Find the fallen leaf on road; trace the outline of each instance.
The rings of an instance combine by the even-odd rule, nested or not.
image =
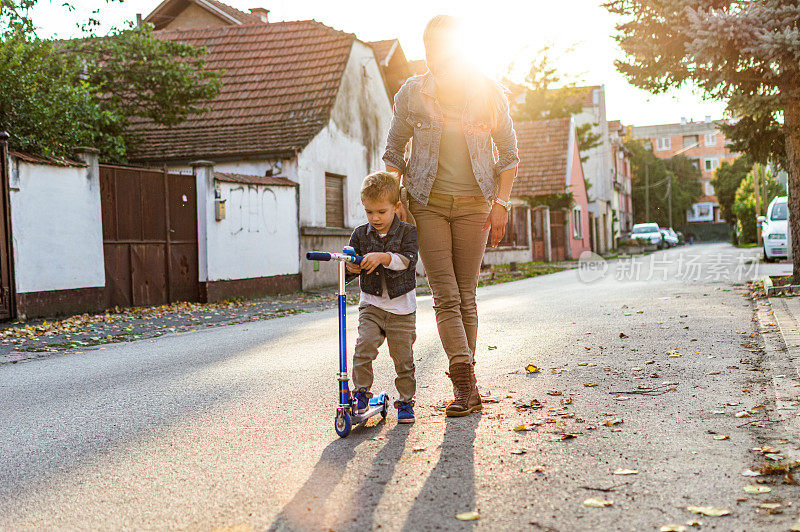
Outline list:
[[[751,470],[752,469],[747,469],[740,474],[743,476],[749,477],[753,477],[762,476],[759,472]]]
[[[739,418],[748,417],[751,415],[746,411],[740,411],[735,414],[735,417]]]
[[[559,400],[560,404],[564,405],[568,405],[572,403],[573,402],[573,398],[571,397],[567,397],[569,398],[563,398]]]
[[[638,474],[638,470],[634,469],[618,469],[613,472],[614,475],[633,475]]]
[[[514,431],[519,432],[526,431],[528,430],[528,426],[525,424],[520,424],[522,425],[515,426],[513,429]]]
[[[694,526],[698,527],[702,525],[703,524],[699,521],[694,520],[690,520],[685,523],[689,526]]]
[[[598,508],[608,507],[613,505],[613,501],[596,498],[589,498],[583,501],[583,506]]]
[[[697,514],[716,517],[723,516],[731,514],[731,510],[728,508],[718,508],[710,506],[687,506],[686,509],[692,513]]]
[[[659,528],[660,532],[686,532],[687,528],[683,525],[678,525],[673,524],[669,525],[664,525]]]
[[[681,353],[676,350],[668,350],[667,353],[669,357],[681,357],[682,355]]]
[[[622,418],[614,418],[612,419],[608,419],[601,421],[601,424],[607,426],[611,426],[620,424],[624,423]]]
[[[426,449],[426,447],[422,446],[415,446],[417,447],[413,447],[413,452],[418,452],[425,451]]]
[[[576,365],[580,366],[588,366],[588,363],[586,362],[581,362]]]
[[[790,531],[795,532],[800,531],[800,522],[798,522],[789,529]]]
[[[623,396],[618,396],[614,398],[614,399],[618,401],[626,401],[630,399],[629,397]]]
[[[584,383],[583,385],[586,387],[594,387],[598,385],[595,383]]]
[[[542,465],[538,465],[531,468],[528,468],[522,471],[525,473],[544,473],[546,468]]]
[[[550,441],[559,441],[571,439],[575,438],[576,436],[575,434],[565,433],[563,434],[559,434],[551,436]]]
[[[497,346],[489,345],[488,348],[488,350],[496,350],[497,348]]]
[[[628,334],[627,336],[626,334],[621,332],[620,334],[619,332],[619,337],[623,339],[628,338]]]
[[[744,491],[749,494],[758,494],[771,492],[772,490],[769,486],[750,485],[742,487]]]
[[[721,440],[725,440],[729,439],[729,436],[725,435],[720,435],[718,434],[713,436],[713,439],[721,441]]]
[[[458,520],[465,521],[470,521],[477,520],[481,517],[477,511],[471,511],[469,512],[465,512],[457,514],[456,517]]]
[[[557,390],[551,390],[547,392],[547,395],[555,396],[559,396],[562,395],[562,392]]]
[[[759,503],[759,508],[765,509],[772,510],[776,509],[782,506],[780,503],[761,503],[760,505]]]
[[[495,396],[483,397],[482,395],[481,399],[482,403],[498,403],[502,400],[499,397]]]
[[[540,368],[532,364],[530,364],[526,366],[526,373],[530,374],[531,373],[536,373],[540,371]]]
[[[527,451],[524,449],[518,449],[510,451],[511,453],[512,454],[517,455],[521,455],[526,454]]]

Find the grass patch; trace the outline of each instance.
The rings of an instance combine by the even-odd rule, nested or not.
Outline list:
[[[753,248],[757,247],[759,245],[756,243],[747,243],[741,244],[743,243],[738,243],[734,245],[736,246],[735,247],[744,249]]]
[[[497,265],[493,267],[490,275],[479,278],[478,286],[484,286],[504,283],[537,276],[559,272],[566,268],[550,265],[546,263],[536,262],[528,262],[526,263],[518,263],[515,271],[511,270],[510,265]]]

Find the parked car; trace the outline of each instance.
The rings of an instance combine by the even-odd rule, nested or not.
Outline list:
[[[674,247],[678,245],[680,241],[678,236],[675,231],[671,228],[662,228],[660,230],[661,234],[666,247]]]
[[[634,225],[630,236],[646,246],[650,245],[654,245],[661,249],[664,247],[664,239],[657,223],[641,223]]]
[[[778,258],[788,258],[787,234],[788,226],[788,215],[787,196],[780,196],[773,199],[767,208],[766,216],[758,216],[757,221],[761,224],[761,229],[764,257],[768,263]]]

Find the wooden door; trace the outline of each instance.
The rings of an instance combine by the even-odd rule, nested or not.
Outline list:
[[[9,319],[15,317],[15,303],[12,250],[11,245],[11,230],[9,187],[9,172],[7,143],[9,136],[6,132],[0,132],[0,320]]]

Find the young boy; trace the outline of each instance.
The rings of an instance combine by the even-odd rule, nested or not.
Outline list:
[[[418,257],[417,232],[413,225],[403,222],[394,214],[401,205],[399,185],[392,173],[376,172],[366,177],[361,187],[361,198],[369,223],[357,227],[351,236],[350,245],[363,259],[359,266],[347,263],[348,280],[360,276],[360,292],[358,338],[353,357],[353,381],[358,414],[367,411],[373,381],[372,362],[377,357],[378,349],[385,339],[397,374],[395,383],[400,399],[395,402],[399,423],[413,423],[415,419],[413,410],[416,385],[412,346],[416,338],[415,324],[416,314],[416,288],[415,269]]]

